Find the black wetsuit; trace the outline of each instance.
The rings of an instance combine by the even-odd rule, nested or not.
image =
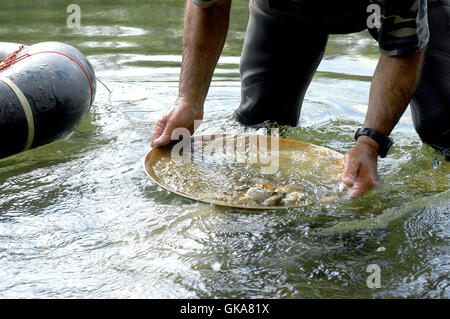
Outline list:
[[[235,113],[236,120],[245,125],[256,125],[266,122],[295,126],[298,124],[302,104],[306,91],[323,56],[329,34],[358,32],[368,28],[367,23],[368,14],[366,9],[369,1],[349,0],[348,4],[353,2],[354,10],[346,13],[343,9],[341,16],[333,19],[325,15],[319,22],[301,10],[296,11],[296,6],[301,5],[302,0],[250,0],[250,18],[240,64],[242,87],[242,97],[241,104]],[[450,0],[428,0],[429,39],[424,61],[422,76],[416,92],[412,98],[411,109],[415,129],[423,141],[438,149],[448,150],[450,146]],[[371,28],[370,33],[379,41],[384,39],[383,48],[380,42],[380,52],[392,55],[405,55],[415,52],[408,49],[409,39],[405,39],[405,46],[399,46],[396,51],[392,49],[392,44],[386,37],[389,32],[381,34]],[[337,7],[329,10],[328,14],[332,14]],[[395,5],[399,0],[390,1]],[[343,1],[333,1],[342,5]],[[294,2],[293,6],[289,7],[289,2]],[[415,44],[416,52],[420,44]]]

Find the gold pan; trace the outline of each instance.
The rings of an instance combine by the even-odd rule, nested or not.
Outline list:
[[[325,202],[343,196],[340,179],[342,171],[343,155],[327,148],[289,139],[259,135],[221,135],[211,135],[195,136],[174,144],[171,148],[154,148],[146,156],[144,166],[147,173],[156,184],[169,191],[184,197],[202,202],[242,209],[264,210],[283,209],[305,206],[317,202]]]

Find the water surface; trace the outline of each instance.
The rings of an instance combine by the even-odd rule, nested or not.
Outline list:
[[[5,0],[0,3],[0,41],[31,43],[46,41],[62,41],[74,45],[89,57],[99,78],[112,90],[111,94],[99,83],[94,108],[74,133],[64,140],[0,161],[0,297],[172,298],[295,298],[450,297],[449,278],[450,264],[449,243],[450,199],[449,186],[450,166],[443,158],[421,143],[414,130],[408,110],[392,134],[396,143],[389,157],[378,162],[382,185],[357,200],[346,199],[283,211],[244,212],[200,203],[168,193],[149,180],[143,169],[143,158],[150,149],[149,143],[155,122],[175,100],[181,57],[183,2],[173,0],[77,1],[82,11],[80,29],[67,29],[66,24],[68,2],[52,0],[41,1]],[[353,145],[353,132],[362,124],[367,106],[371,77],[378,58],[377,44],[364,33],[331,37],[325,57],[307,93],[299,126],[285,130],[288,137],[327,147],[345,154]],[[243,128],[232,119],[232,112],[240,102],[239,59],[248,16],[247,1],[234,0],[229,36],[206,102],[206,115],[198,134],[243,132]],[[379,264],[381,271],[381,288],[369,289],[366,284],[369,264]]]

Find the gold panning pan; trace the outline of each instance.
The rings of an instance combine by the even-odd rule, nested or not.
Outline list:
[[[182,140],[169,148],[154,148],[146,156],[144,165],[147,173],[156,184],[169,191],[184,197],[203,202],[219,205],[244,209],[282,209],[305,206],[315,202],[325,202],[343,195],[340,180],[344,155],[330,149],[298,141],[277,137],[258,135],[234,135],[222,134],[197,136]]]

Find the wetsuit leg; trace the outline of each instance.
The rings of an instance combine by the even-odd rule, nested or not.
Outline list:
[[[422,141],[440,150],[449,151],[450,147],[450,0],[428,0],[428,13],[430,32],[430,41],[425,54],[424,63],[421,78],[417,89],[411,101],[411,110],[414,126]]]
[[[316,31],[300,19],[280,13],[268,8],[266,0],[250,0],[250,16],[240,66],[242,86],[240,107],[235,111],[235,118],[243,125],[256,125],[268,122],[284,125],[297,126],[302,104],[306,91],[323,56],[328,38],[328,34]]]

